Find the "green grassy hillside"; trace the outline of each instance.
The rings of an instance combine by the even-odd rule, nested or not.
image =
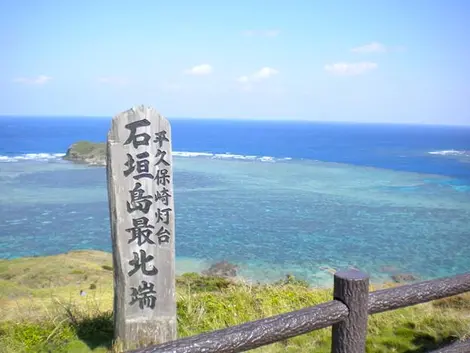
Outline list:
[[[56,256],[0,260],[0,353],[43,352],[63,352],[74,353],[119,351],[119,347],[112,347],[112,271],[110,254],[96,251],[76,251]],[[331,300],[332,290],[308,288],[305,283],[292,278],[270,285],[249,285],[215,277],[206,277],[195,274],[187,274],[177,278],[178,320],[178,330],[180,337],[196,334],[298,309]],[[369,321],[368,352],[423,352],[444,342],[461,338],[470,332],[470,295],[462,295],[444,300],[371,316]],[[331,328],[328,328],[255,350],[261,352],[329,352]]]

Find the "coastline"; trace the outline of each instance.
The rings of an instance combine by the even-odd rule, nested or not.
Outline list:
[[[261,155],[248,155],[225,152],[221,153],[204,151],[200,152],[186,151],[172,151],[173,157],[180,158],[196,158],[253,162],[299,162],[308,163],[325,167],[339,167],[357,168],[365,170],[385,172],[390,171],[401,173],[424,175],[433,178],[452,178],[459,179],[458,177],[452,176],[445,173],[433,173],[411,170],[393,169],[365,164],[351,163],[310,158],[281,157]],[[52,157],[59,158],[72,163],[88,165],[89,166],[106,167],[106,142],[95,142],[84,140],[72,143],[67,149],[65,153],[57,153],[51,154]],[[456,159],[464,163],[470,163],[470,150],[451,150],[442,150],[428,151],[423,154],[434,158],[447,158]]]
[[[180,180],[177,189],[180,208],[178,212],[179,221],[177,263],[179,273],[188,272],[193,266],[201,270],[211,265],[205,259],[236,261],[241,264],[238,276],[262,282],[272,282],[289,273],[308,279],[317,287],[330,287],[333,278],[328,272],[328,267],[343,268],[350,263],[371,274],[373,283],[387,283],[392,281],[388,274],[377,274],[382,266],[400,267],[396,272],[414,273],[424,280],[460,273],[468,268],[465,255],[452,259],[445,256],[453,247],[451,238],[445,243],[435,242],[434,249],[423,243],[428,234],[448,234],[452,229],[445,228],[448,223],[435,224],[436,219],[423,218],[423,223],[413,227],[421,236],[423,245],[419,250],[406,247],[412,236],[408,230],[410,223],[403,217],[396,224],[391,216],[405,217],[394,210],[404,208],[414,213],[421,210],[433,215],[446,212],[454,220],[463,219],[469,207],[467,194],[453,189],[453,185],[429,183],[421,177],[402,178],[400,174],[375,175],[365,180],[369,172],[354,168],[328,168],[319,163],[315,167],[293,161],[274,163],[234,161],[178,157],[176,161]],[[37,163],[31,164],[38,170],[39,184],[33,180],[27,192],[18,193],[15,189],[25,184],[14,181],[33,177],[36,169],[21,171],[28,162],[12,163],[12,172],[0,201],[4,200],[6,222],[3,258],[19,254],[24,255],[62,252],[66,249],[96,248],[109,251],[109,225],[105,184],[102,171],[65,161],[56,163]],[[296,200],[291,204],[296,215],[283,209],[283,202],[289,193],[295,193]],[[21,215],[10,207],[8,203],[13,198],[31,213]],[[424,251],[433,256],[433,268],[417,254]],[[407,190],[400,191],[401,185],[417,185],[412,198]],[[293,176],[300,182],[293,185],[276,181],[281,177],[286,180]],[[228,191],[241,197],[229,203],[224,198]],[[334,212],[349,212],[347,225]],[[297,217],[295,227],[284,222],[293,215]],[[201,198],[207,192],[213,192],[213,201]],[[394,224],[394,231],[381,227],[381,223]],[[251,196],[256,193],[265,199],[259,208],[259,200]],[[337,176],[341,177],[341,189],[332,180]],[[426,190],[438,192],[443,196],[426,195]],[[19,239],[12,234],[25,230],[25,235]],[[442,253],[447,266],[438,265]],[[227,249],[226,243],[237,249],[235,253]],[[201,213],[210,210],[211,216],[201,217]],[[282,175],[288,164],[290,175]],[[394,250],[381,246],[386,241]],[[336,205],[323,211],[323,205]],[[55,228],[65,223],[69,228]],[[32,242],[42,247],[28,246]],[[53,239],[47,235],[54,231]],[[61,179],[53,179],[58,173]],[[257,234],[253,239],[249,233]],[[403,236],[397,237],[398,230]]]
[[[414,249],[406,249],[411,236],[407,231],[408,217],[399,210],[404,208],[410,215],[423,211],[433,215],[446,212],[455,220],[469,210],[468,197],[462,186],[450,184],[444,176],[409,172],[388,171],[374,167],[363,167],[351,164],[305,160],[262,160],[254,156],[221,155],[214,159],[214,154],[183,152],[175,156],[179,181],[177,189],[181,207],[178,213],[180,228],[178,240],[182,256],[176,259],[177,273],[195,272],[200,273],[212,264],[204,259],[236,261],[239,266],[238,277],[245,282],[273,283],[290,273],[306,280],[317,288],[331,287],[333,267],[342,269],[354,264],[371,275],[371,282],[378,285],[393,282],[392,274],[411,275],[423,280],[454,275],[456,262],[460,267],[458,273],[467,267],[465,259],[444,259],[448,265],[429,267],[427,261],[421,260]],[[18,193],[9,187],[1,198],[7,202],[13,198],[26,205],[44,205],[44,211],[36,214],[31,207],[31,216],[21,218],[14,212],[7,221],[13,229],[27,226],[31,228],[28,232],[37,244],[47,243],[31,252],[41,254],[40,248],[49,253],[71,248],[76,249],[94,247],[107,250],[108,246],[108,215],[104,205],[106,198],[102,171],[97,170],[105,167],[95,161],[91,172],[86,171],[91,162],[65,160],[57,158],[49,163],[31,163],[37,169],[38,183],[33,178],[29,192]],[[435,218],[423,217],[422,226],[418,224],[414,227],[424,240],[429,234],[448,234],[443,222],[440,231],[436,231]],[[63,222],[90,228],[89,232],[70,228],[70,232],[55,231],[53,243],[48,236],[52,226],[61,224],[59,217]],[[13,163],[11,181],[34,175],[35,169],[25,172],[19,171],[27,162]],[[434,256],[434,265],[441,259],[440,242],[429,242],[434,248],[421,247]],[[10,244],[5,257],[15,254],[13,230],[5,233],[5,244]],[[281,201],[295,193],[295,201],[288,206],[296,213],[289,212]],[[338,221],[337,211],[347,216],[348,224]],[[227,192],[233,192],[235,202],[225,202]],[[381,227],[381,223],[394,225],[393,232]],[[214,194],[212,202],[203,199],[206,192]],[[259,208],[259,200],[252,197],[255,192],[264,200]],[[381,246],[383,241],[389,242],[394,251]],[[231,244],[238,249],[234,252],[227,250],[226,244]],[[383,261],[376,261],[372,255],[365,260],[363,254],[373,254]],[[294,215],[297,225],[291,226],[288,219]],[[380,267],[398,267],[392,271],[381,271]],[[56,174],[60,174],[60,186],[53,181]],[[197,215],[208,211],[211,215],[204,218]],[[395,224],[392,215],[403,217]],[[293,178],[297,179],[295,184],[287,182]],[[204,244],[211,242],[211,251]],[[213,225],[206,231],[201,230],[208,225]],[[397,231],[401,231],[402,237],[396,237]],[[252,239],[250,233],[257,234]]]
[[[232,263],[224,260],[218,261],[214,261],[185,257],[176,257],[175,270],[175,276],[179,277],[194,273],[201,276],[218,277],[225,278],[238,283],[244,283],[248,285],[271,285],[277,283],[289,277],[295,278],[308,284],[313,289],[329,289],[333,287],[333,276],[337,269],[324,265],[318,266],[317,271],[313,272],[304,269],[299,276],[298,266],[294,268],[285,267],[281,265],[273,266],[257,266],[252,264]],[[52,255],[15,257],[11,259],[0,259],[0,262],[7,263],[27,263],[37,261],[54,261],[59,258],[90,256],[89,262],[100,266],[107,262],[107,266],[111,266],[112,262],[112,253],[106,251],[87,249],[80,250],[74,250]],[[370,274],[370,284],[376,288],[388,287],[391,285],[410,284],[422,280],[417,274],[406,273],[397,271],[393,266],[384,266],[385,270],[382,276],[377,276],[377,274]],[[350,265],[349,268],[355,268]]]
[[[5,353],[56,352],[108,353],[122,351],[113,341],[114,334],[113,309],[113,269],[111,265],[111,254],[99,251],[84,250],[46,257],[33,257],[10,260],[0,260],[0,345]],[[178,339],[303,309],[329,302],[333,299],[332,288],[315,288],[294,277],[288,277],[276,283],[266,284],[252,284],[237,280],[188,273],[176,277],[177,312],[178,318]],[[470,298],[468,293],[431,302],[370,316],[368,323],[369,331],[367,343],[368,351],[383,352],[392,349],[398,353],[427,351],[431,348],[438,348],[442,343],[468,337]],[[331,345],[331,329],[316,331],[265,347],[263,353],[285,353],[287,345],[294,352],[329,352]],[[371,285],[370,292],[381,289]]]
[[[417,274],[433,262],[450,269],[459,262],[451,248],[434,248],[436,255],[420,246],[409,247],[407,239],[424,239],[438,225],[429,220],[430,229],[414,228],[419,232],[414,235],[398,228],[390,215],[386,220],[362,207],[349,218],[349,226],[320,215],[327,194],[348,195],[341,199],[330,198],[342,209],[349,212],[348,203],[385,202],[409,209],[412,213],[424,206],[435,216],[448,204],[441,204],[436,212],[427,202],[427,196],[422,194],[422,206],[395,197],[403,185],[419,186],[422,178],[402,178],[402,174],[373,174],[391,182],[374,179],[362,179],[361,168],[332,168],[316,163],[289,161],[275,163],[241,160],[202,161],[198,158],[176,157],[180,174],[187,177],[179,188],[181,204],[189,207],[181,209],[179,240],[182,256],[176,259],[177,270],[178,330],[180,337],[201,333],[326,302],[332,300],[333,270],[327,264],[360,263],[372,272],[380,269],[382,264],[372,258],[386,258],[389,253],[399,254],[386,260],[389,265],[416,270]],[[53,344],[68,346],[69,342],[84,347],[80,352],[109,352],[86,344],[99,336],[104,338],[98,344],[109,348],[112,337],[113,275],[110,251],[76,250],[50,256],[27,256],[9,260],[0,260],[0,332],[0,347],[4,341],[10,345],[6,352],[24,352],[18,348],[31,341],[14,337],[28,337],[32,331],[43,339],[37,344],[50,345],[50,351],[58,351]],[[65,161],[38,166],[37,180],[21,163],[11,168],[12,183],[5,188],[4,199],[6,224],[5,245],[21,249],[33,249],[37,253],[72,248],[100,247],[105,250],[109,244],[102,171]],[[371,316],[370,323],[369,347],[384,347],[381,352],[397,347],[396,352],[422,351],[416,345],[423,333],[434,342],[468,333],[468,295]],[[283,212],[285,196],[279,189],[273,176],[285,169],[289,164],[304,184],[291,186],[285,183],[278,183],[282,188],[299,189],[293,209],[300,214],[294,224],[284,224],[282,220],[295,216],[294,212]],[[236,259],[240,261],[237,276],[228,280],[191,274],[207,270],[214,262],[192,258],[193,254],[201,258]],[[320,345],[328,346],[328,332],[321,331],[288,341],[294,351],[322,351]],[[398,285],[386,275],[371,278],[371,291]],[[236,213],[253,204],[253,209],[261,210],[259,199],[250,195],[258,190],[266,197],[261,213]],[[231,194],[242,197],[225,204],[226,190],[236,190],[241,180],[248,193]],[[14,177],[19,183],[30,180],[29,191],[18,195],[15,191]],[[211,202],[218,205],[212,209],[201,197],[209,191],[221,192]],[[9,212],[12,196],[30,213]],[[340,190],[322,176],[333,176],[337,173],[343,176]],[[449,211],[458,210],[451,217],[467,214],[457,205],[448,202]],[[391,236],[379,227],[383,223],[395,227]],[[83,337],[83,327],[93,327],[92,337]],[[284,352],[286,347],[283,343],[272,348],[275,353]],[[280,220],[278,233],[270,233],[276,220]],[[372,228],[357,227],[366,220],[373,224]],[[218,213],[219,201],[229,212]],[[314,183],[304,179],[304,174],[314,175]],[[304,278],[317,278],[305,288]],[[202,212],[210,214],[206,219],[195,217]],[[207,171],[211,172],[211,184],[204,178]],[[439,275],[436,265],[428,275]],[[442,234],[451,234],[452,229],[442,228]],[[468,268],[462,253],[461,268]],[[259,168],[259,174],[250,174],[257,164]],[[410,265],[415,258],[423,258],[423,266],[419,261]],[[432,190],[436,190],[433,184],[422,184]],[[298,204],[302,197],[308,198],[302,206]],[[399,217],[400,224],[413,225]],[[293,280],[284,276],[295,271]],[[376,191],[379,202],[370,197]],[[391,183],[391,189],[378,189]],[[35,346],[28,351],[42,352]],[[251,275],[264,281],[250,280]],[[435,244],[449,244],[450,239]],[[371,210],[380,214],[379,206]],[[239,257],[242,248],[248,250]],[[440,190],[449,187],[442,183]],[[225,222],[215,224],[214,219]],[[101,326],[106,334],[101,336]],[[334,209],[327,214],[335,215]],[[372,261],[361,261],[366,257]]]

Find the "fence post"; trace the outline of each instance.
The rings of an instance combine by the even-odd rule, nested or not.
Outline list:
[[[343,321],[332,326],[332,353],[364,353],[365,349],[367,332],[368,310],[369,286],[369,276],[366,274],[357,270],[351,269],[349,270],[336,272],[334,276],[334,299],[342,302],[349,308],[349,316]]]

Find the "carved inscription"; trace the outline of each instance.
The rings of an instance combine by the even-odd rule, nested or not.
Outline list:
[[[171,164],[168,154],[169,149],[167,145],[170,141],[165,130],[158,131],[152,136],[146,132],[152,123],[146,119],[141,119],[125,125],[129,135],[123,144],[130,146],[130,152],[126,154],[127,159],[123,167],[123,175],[126,179],[131,178],[133,187],[128,192],[128,200],[126,200],[126,209],[132,221],[125,230],[128,234],[127,243],[137,245],[138,251],[132,251],[133,258],[128,261],[127,275],[130,277],[136,275],[143,278],[138,286],[129,288],[130,297],[128,301],[128,305],[137,305],[141,310],[148,309],[153,310],[157,301],[154,278],[158,276],[159,270],[155,265],[154,256],[147,253],[150,246],[159,246],[165,243],[169,243],[172,237],[171,227],[172,211],[169,201],[172,197],[169,186],[172,182],[170,170]],[[156,194],[151,196],[144,188],[141,181],[146,177],[157,185]],[[151,150],[157,150],[155,154],[151,156]],[[151,144],[156,144],[154,149]]]
[[[175,284],[175,240],[172,148],[170,123],[153,108],[140,105],[123,112],[114,117],[108,134],[107,149],[107,173],[111,234],[113,249],[114,279],[114,339],[123,343],[123,350],[146,347],[156,342],[164,342],[175,340],[177,336],[177,329]]]

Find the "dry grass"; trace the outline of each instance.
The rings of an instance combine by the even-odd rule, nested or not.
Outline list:
[[[82,251],[56,256],[10,260],[0,260],[0,353],[53,352],[76,353],[120,351],[118,346],[112,342],[112,275],[110,254],[94,251]],[[293,280],[288,283],[278,283],[274,285],[253,286],[242,283],[234,283],[218,278],[207,278],[192,273],[177,278],[178,318],[178,332],[181,337],[217,329],[298,309],[331,300],[332,296],[331,290],[307,288],[302,281]],[[418,353],[434,348],[445,342],[465,337],[470,331],[470,295],[466,294],[416,306],[376,315],[370,317],[367,352],[397,352]],[[286,341],[257,349],[258,352],[329,352],[331,329],[324,329],[290,339]],[[80,295],[80,291],[85,291],[87,295]]]

